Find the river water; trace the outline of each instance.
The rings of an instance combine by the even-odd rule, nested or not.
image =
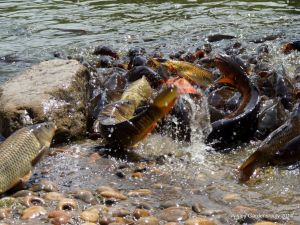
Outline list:
[[[280,46],[285,42],[300,39],[300,1],[296,0],[274,1],[201,1],[197,0],[183,1],[126,1],[118,0],[114,1],[106,0],[38,0],[32,1],[12,0],[8,1],[0,0],[0,83],[14,76],[34,64],[45,60],[54,58],[53,53],[59,51],[66,55],[89,57],[94,47],[101,44],[110,45],[122,55],[127,53],[128,49],[135,46],[143,47],[148,51],[158,50],[166,54],[174,53],[180,50],[193,50],[207,42],[207,36],[211,34],[222,33],[236,36],[239,42],[246,43],[247,53],[255,52],[258,45],[248,41],[268,35],[279,35],[276,40],[267,42],[275,64],[280,63],[286,67],[289,76],[293,76],[296,67],[300,65],[299,52],[286,56],[279,53]],[[187,149],[192,155],[193,162],[188,164],[179,162],[175,166],[171,164],[162,169],[167,170],[174,175],[171,182],[186,187],[199,187],[203,196],[199,198],[213,208],[225,210],[229,217],[240,216],[230,211],[234,205],[247,205],[258,209],[261,214],[261,219],[266,219],[278,221],[289,221],[292,217],[295,222],[300,224],[300,169],[290,170],[277,168],[263,171],[254,182],[246,185],[238,183],[236,178],[235,169],[249,154],[253,149],[251,145],[237,152],[224,155],[203,151],[205,146],[198,141],[194,141]],[[230,42],[226,41],[214,43],[214,48],[224,48]],[[224,200],[224,196],[231,193],[239,195],[232,201]],[[166,144],[166,148],[173,148],[172,144]],[[157,146],[162,143],[157,141]],[[56,175],[51,176],[54,180]],[[178,175],[182,175],[182,180]]]

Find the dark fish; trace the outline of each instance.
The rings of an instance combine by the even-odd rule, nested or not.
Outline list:
[[[249,42],[258,43],[263,43],[267,41],[271,41],[276,39],[282,36],[282,34],[275,34],[271,35],[267,35],[263,37],[252,40]]]
[[[117,52],[112,49],[112,48],[108,46],[104,46],[100,45],[101,46],[97,46],[94,50],[93,54],[98,55],[105,55],[110,56],[116,59],[119,59],[119,56]]]
[[[159,85],[163,79],[160,75],[147,66],[135,66],[137,67],[133,67],[131,70],[130,69],[126,75],[128,79],[129,82],[132,82],[137,80],[144,76],[147,78],[150,83],[152,87],[156,87],[159,86]]]
[[[240,181],[247,181],[252,175],[256,168],[261,167],[267,166],[270,164],[270,160],[273,158],[277,151],[284,147],[287,143],[296,137],[300,135],[300,106],[298,102],[294,108],[291,115],[290,119],[281,126],[274,131],[263,141],[255,152],[249,157],[244,162],[239,168],[240,176]],[[280,150],[283,151],[285,150]]]
[[[44,123],[38,124],[23,128],[17,131],[7,138],[0,146],[0,193],[2,193],[17,185],[17,184],[30,178],[30,175],[32,168],[45,153],[47,148],[49,148],[51,142],[57,128],[54,123],[50,122],[48,123]]]
[[[216,121],[212,123],[212,132],[208,136],[206,142],[211,143],[215,150],[221,150],[230,147],[238,142],[242,142],[247,141],[252,137],[256,129],[257,125],[257,116],[259,108],[260,99],[258,91],[256,87],[252,83],[248,77],[244,67],[239,60],[234,57],[230,57],[226,55],[218,55],[215,60],[218,67],[222,74],[222,76],[217,82],[220,84],[227,84],[231,85],[237,89],[242,95],[242,99],[240,104],[238,108],[233,112],[228,115],[223,119]]]
[[[281,101],[285,108],[291,110],[294,104],[293,104],[295,100],[294,95],[294,88],[292,83],[288,78],[286,74],[285,69],[283,66],[284,65],[280,65],[275,69],[274,80],[274,87],[275,95],[276,97],[280,97]]]
[[[288,142],[276,152],[274,156],[271,158],[270,163],[272,165],[283,166],[287,166],[300,162],[300,135],[299,135]]]
[[[261,140],[265,138],[273,131],[283,124],[286,120],[287,118],[287,114],[281,102],[277,99],[273,100],[273,99],[268,101],[261,105],[266,105],[260,113],[259,112],[258,119],[258,125],[257,130],[255,134],[255,137]]]
[[[231,35],[217,34],[212,34],[214,35],[209,35],[207,38],[208,41],[211,42],[215,42],[227,39],[233,39],[237,37]]]
[[[177,90],[176,86],[172,87],[169,87],[160,92],[157,97],[152,101],[154,102],[142,112],[128,120],[118,123],[113,122],[115,121],[100,121],[101,132],[103,136],[109,144],[114,147],[129,147],[134,145],[138,142],[146,137],[148,133],[152,131],[155,127],[157,122],[165,116],[172,108],[177,98]]]

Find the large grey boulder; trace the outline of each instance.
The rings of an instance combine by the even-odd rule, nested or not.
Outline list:
[[[28,70],[3,84],[0,88],[0,132],[6,137],[16,130],[29,124],[52,120],[56,122],[59,130],[64,132],[60,133],[65,137],[76,138],[85,134],[87,120],[86,116],[88,96],[88,87],[89,73],[85,66],[74,60],[50,60],[34,66]]]

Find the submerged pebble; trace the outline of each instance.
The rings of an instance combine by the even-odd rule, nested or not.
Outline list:
[[[24,210],[21,218],[24,220],[32,219],[38,217],[42,215],[45,215],[47,212],[44,207],[40,206],[34,206],[30,207]]]
[[[66,224],[70,221],[71,217],[69,213],[65,211],[61,210],[53,210],[55,211],[50,211],[48,214],[48,218],[51,218],[51,220],[50,220],[52,224],[57,225]]]
[[[160,217],[161,219],[166,221],[169,222],[185,221],[186,220],[189,218],[189,210],[187,208],[183,207],[171,207],[166,209],[165,209],[161,212]]]

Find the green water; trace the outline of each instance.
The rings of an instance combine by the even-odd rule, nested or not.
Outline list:
[[[149,50],[158,49],[167,52],[175,51],[179,49],[187,49],[202,44],[205,40],[206,35],[213,33],[223,33],[235,35],[241,39],[248,39],[266,34],[283,33],[286,40],[295,39],[299,36],[300,14],[300,1],[191,1],[112,1],[82,0],[74,1],[44,0],[29,1],[15,0],[6,1],[0,0],[0,57],[8,55],[13,57],[10,63],[0,63],[0,81],[4,80],[34,63],[53,58],[53,51],[62,50],[69,54],[87,55],[93,47],[99,44],[107,44],[111,45],[120,51],[124,51],[133,46],[142,46]]]

